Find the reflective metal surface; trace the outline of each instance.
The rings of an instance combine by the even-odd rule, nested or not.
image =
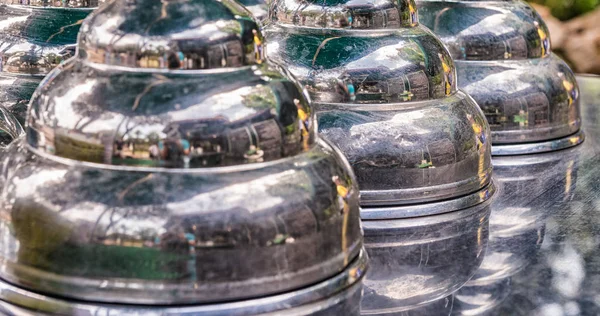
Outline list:
[[[476,222],[468,223],[469,214],[478,214],[476,208],[440,215],[393,221],[365,221],[365,240],[372,264],[365,283],[365,296],[363,300],[363,314],[411,315],[420,308],[427,308],[439,303],[429,295],[417,296],[423,293],[452,293],[452,310],[437,308],[448,315],[598,315],[600,311],[600,260],[600,223],[598,215],[600,164],[600,77],[578,77],[582,92],[582,115],[588,138],[581,146],[549,153],[494,158],[494,178],[498,192],[492,200],[485,218],[489,220],[489,240],[482,254],[474,261],[474,246]],[[379,243],[372,243],[370,226],[371,222],[388,223],[386,239]],[[468,275],[462,283],[452,283],[456,276]],[[408,225],[416,221],[443,224],[421,225]],[[462,270],[453,267],[461,263],[466,268]],[[381,247],[382,251],[374,251],[374,244]],[[430,310],[425,315],[437,315]],[[386,295],[374,292],[373,287]],[[457,236],[453,240],[444,236]]]
[[[581,143],[584,138],[579,136],[573,137],[581,128],[579,92],[573,72],[563,61],[551,52],[549,33],[545,23],[532,7],[521,1],[454,1],[418,0],[422,22],[444,41],[456,62],[459,87],[472,96],[483,110],[492,129],[493,155],[529,154],[564,149]]]
[[[171,168],[201,168],[273,161],[308,151],[313,144],[312,114],[300,90],[278,70],[264,62],[262,36],[257,25],[240,5],[233,1],[215,2],[165,3],[162,7],[149,0],[133,4],[123,1],[113,1],[97,11],[84,23],[78,44],[78,57],[59,67],[48,76],[32,100],[28,126],[28,144],[37,150],[61,157],[103,164]]]
[[[523,1],[504,0],[496,1],[467,0],[457,1],[423,0],[417,0],[421,22],[426,25],[443,40],[455,60],[515,60],[530,59],[546,57],[550,55],[550,35],[546,25],[534,9]]]
[[[408,218],[456,211],[461,210],[483,203],[489,199],[496,191],[494,183],[490,183],[486,187],[479,191],[468,195],[453,199],[436,202],[410,205],[397,206],[363,207],[361,210],[361,220],[395,219]]]
[[[174,168],[201,168],[239,165],[274,161],[309,151],[314,142],[311,112],[300,90],[275,69],[267,65],[239,68],[230,68],[221,72],[187,71],[163,72],[136,72],[137,68],[123,69],[94,64],[80,59],[73,59],[51,73],[32,100],[28,126],[28,142],[31,147],[50,155],[94,163],[135,167]]]
[[[247,8],[252,14],[255,18],[256,20],[261,21],[265,20],[268,16],[268,4],[269,0],[239,0],[239,2]]]
[[[294,289],[336,274],[358,253],[361,243],[356,189],[343,161],[323,143],[307,153],[275,164],[258,164],[246,170],[222,170],[173,172],[101,168],[31,153],[19,142],[11,146],[3,161],[0,183],[2,188],[0,235],[7,236],[0,241],[2,271],[0,276],[6,280],[38,291],[96,301],[154,304],[169,304],[251,297]]]
[[[0,0],[0,105],[13,113],[23,125],[25,121],[27,106],[34,91],[44,76],[55,67],[74,55],[77,34],[82,21],[92,10],[104,0],[68,1],[9,0]]]
[[[226,72],[230,68],[263,64],[264,58],[263,39],[255,20],[251,18],[249,12],[236,1],[207,1],[200,6],[194,2],[186,3],[171,2],[161,3],[146,0],[141,2],[111,1],[94,13],[82,27],[78,40],[78,55],[84,62],[105,65],[112,65],[133,68],[168,69],[190,70],[197,69],[220,69]]]
[[[519,61],[504,61],[499,64],[494,62],[466,61],[457,62],[460,85],[476,100],[485,113],[491,128],[495,130],[491,140],[498,145],[515,143],[536,142],[544,141],[566,137],[575,133],[581,128],[581,123],[579,107],[579,93],[575,78],[566,64],[554,55],[544,58]]]
[[[493,204],[490,222],[490,238],[486,255],[480,268],[466,285],[457,292],[455,298],[455,315],[478,315],[490,312],[502,304],[512,291],[512,276],[524,270],[531,263],[535,261],[545,236],[546,220],[553,215],[550,209],[563,206],[573,199],[574,189],[573,184],[577,182],[577,167],[580,151],[571,149],[553,154],[546,154],[500,158],[494,159],[494,176],[500,192]],[[532,203],[541,196],[549,196],[551,193],[554,197],[552,202],[541,201]],[[549,179],[564,177],[564,182],[549,181]],[[544,208],[550,203],[555,204],[550,208]]]
[[[154,305],[198,304],[247,299],[283,293],[316,284],[341,273],[358,255],[362,246],[356,181],[344,156],[325,141],[313,138],[314,121],[302,90],[262,58],[262,35],[249,13],[233,0],[163,2],[142,0],[110,2],[95,12],[82,24],[78,55],[55,70],[42,82],[31,103],[26,139],[10,145],[3,154],[0,176],[0,278],[10,283],[33,292],[95,302]],[[161,65],[161,55],[148,48],[149,43],[160,44],[167,57]],[[183,58],[176,68],[170,59],[171,53]],[[118,58],[129,51],[138,59]]]
[[[13,141],[20,136],[24,134],[24,131],[21,125],[15,116],[4,107],[0,106],[0,149],[8,145]]]
[[[414,1],[342,1],[304,2],[293,0],[279,0],[271,3],[269,24],[266,28],[269,58],[283,65],[302,82],[315,104],[319,133],[339,147],[347,157],[357,176],[361,192],[361,206],[373,216],[395,213],[372,208],[401,206],[433,202],[473,195],[489,185],[491,176],[489,128],[481,111],[470,97],[456,88],[456,72],[450,54],[433,34],[419,24]],[[442,207],[429,207],[426,215],[452,210]],[[397,218],[424,214],[399,211],[392,215]],[[479,199],[467,199],[479,203]]]
[[[394,312],[379,314],[382,315],[407,316],[447,316],[451,315],[454,308],[455,299],[453,295],[434,301],[405,309],[399,312]],[[370,315],[368,311],[361,311],[361,315]]]
[[[365,246],[371,260],[361,307],[363,315],[397,315],[401,312],[411,310],[431,302],[445,298],[457,290],[471,278],[482,262],[488,242],[488,231],[490,210],[489,202],[470,209],[441,215],[398,220],[377,220],[363,221],[365,236]]]
[[[251,300],[227,303],[192,306],[170,307],[156,307],[98,304],[79,302],[71,302],[64,299],[41,295],[18,288],[0,281],[0,312],[7,316],[60,315],[112,315],[167,316],[241,316],[268,315],[305,316],[326,316],[339,315],[358,316],[361,293],[361,280],[367,267],[367,260],[364,250],[354,262],[338,275],[332,278],[303,289],[279,295]]]
[[[537,196],[551,192],[556,194],[555,203],[565,203],[573,198],[573,190],[571,186],[577,179],[577,166],[579,151],[575,150],[568,150],[555,154],[494,158],[494,174],[499,193],[492,205],[492,212],[490,220],[490,240],[486,257],[479,271],[469,284],[481,284],[510,277],[525,267],[536,253],[544,240],[545,222],[547,217],[552,215],[542,209],[531,204],[530,200]],[[550,176],[565,177],[565,186],[558,186],[556,182],[547,180]]]

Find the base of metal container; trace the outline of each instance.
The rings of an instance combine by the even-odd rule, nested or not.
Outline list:
[[[505,156],[518,155],[535,154],[556,151],[566,149],[582,143],[585,138],[585,133],[581,130],[572,135],[562,138],[541,142],[517,144],[502,144],[500,145],[492,144],[492,156]]]
[[[368,264],[366,252],[362,250],[359,256],[342,272],[331,278],[306,288],[273,296],[242,301],[213,304],[182,306],[159,306],[155,307],[139,305],[115,305],[99,303],[78,301],[72,301],[40,294],[19,288],[0,280],[0,313],[7,316],[46,315],[132,315],[145,316],[156,315],[169,316],[173,315],[196,316],[241,316],[260,315],[285,310],[285,315],[296,316],[320,315],[318,316],[337,315],[360,316],[360,301],[362,289],[362,281],[367,269]]]
[[[496,188],[493,182],[491,182],[481,190],[461,197],[429,203],[409,205],[395,206],[365,207],[361,207],[361,216],[362,220],[384,220],[409,218],[423,216],[436,215],[465,209],[482,203],[488,200],[494,195]]]
[[[452,315],[452,311],[445,308],[446,304],[432,303],[441,300],[451,305],[452,301],[443,299],[458,290],[475,275],[484,259],[488,242],[491,203],[487,202],[474,207],[457,212],[440,215],[398,220],[363,221],[365,239],[364,243],[370,258],[370,268],[364,283],[364,291],[361,308],[362,315],[386,315],[390,316],[407,315]]]

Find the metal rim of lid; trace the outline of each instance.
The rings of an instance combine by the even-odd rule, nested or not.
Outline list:
[[[360,190],[361,198],[360,203],[362,207],[375,207],[400,206],[421,204],[425,204],[439,201],[455,199],[460,197],[469,195],[474,192],[478,192],[488,185],[492,178],[493,168],[490,164],[482,173],[460,181],[431,186],[399,189],[393,190]],[[428,194],[432,192],[439,192],[436,195]],[[423,196],[427,193],[429,196]]]
[[[504,144],[498,145],[492,143],[492,156],[509,156],[533,154],[544,153],[562,150],[576,146],[582,143],[585,139],[585,133],[581,129],[574,134],[561,138],[545,141],[532,143],[512,144]]]
[[[207,316],[216,313],[220,315],[252,315],[278,311],[282,309],[301,307],[305,305],[322,303],[332,305],[337,303],[346,290],[360,284],[368,268],[368,258],[364,248],[355,260],[348,265],[346,269],[333,277],[314,285],[291,292],[255,299],[224,303],[184,306],[172,306],[154,307],[134,305],[115,305],[91,302],[71,301],[65,299],[43,295],[19,288],[0,279],[0,301],[36,312],[55,314],[86,315],[94,315],[101,311],[107,314],[116,314],[157,315],[188,315]],[[0,302],[0,312],[2,307]]]
[[[462,210],[484,203],[492,198],[496,191],[496,187],[493,181],[490,181],[487,186],[476,192],[457,198],[429,203],[409,205],[397,206],[365,207],[361,207],[361,218],[363,221],[376,220],[381,220],[402,219],[442,214]]]

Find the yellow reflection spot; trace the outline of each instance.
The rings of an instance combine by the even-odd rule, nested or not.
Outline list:
[[[478,174],[480,179],[484,178],[486,172],[485,165],[486,167],[485,161],[486,163],[485,156],[486,158],[485,151],[485,145],[486,137],[483,126],[474,119],[472,115],[468,114],[466,116],[470,123],[473,131],[474,131],[476,144],[476,148],[479,153],[478,168]]]
[[[347,234],[348,226],[350,211],[349,205],[347,201],[350,191],[346,184],[341,181],[337,175],[331,178],[336,185],[339,205],[341,205],[343,214],[342,239],[342,250],[344,254],[344,265],[348,264],[348,260],[347,247],[348,249]]]
[[[408,10],[410,14],[411,19],[413,24],[415,23],[417,19],[416,20],[417,14],[417,10],[413,1],[408,1]]]
[[[255,57],[257,64],[261,64],[263,60],[263,44],[262,39],[261,39],[257,30],[254,29],[252,30],[253,34],[253,38],[255,50]]]
[[[408,7],[409,11],[411,14],[412,16],[415,12],[416,14],[416,10],[413,4],[414,3],[409,2]]]
[[[546,55],[547,52],[546,49],[545,45],[543,44],[546,40],[547,41],[548,36],[547,35],[543,28],[538,25],[537,24],[539,23],[536,23],[537,29],[538,34],[541,40],[541,43],[542,55]]]
[[[574,165],[574,161],[569,161],[566,173],[565,195],[565,199],[569,199],[568,194],[569,194],[571,190],[572,180],[572,174]]]
[[[349,272],[349,277],[352,282],[356,280],[359,276],[360,278],[361,271],[357,268],[352,268]]]
[[[579,143],[580,139],[580,137],[578,136],[573,136],[575,137],[571,137],[569,140],[569,141],[571,144],[575,144]]]
[[[567,92],[568,98],[568,104],[571,105],[572,105],[574,101],[572,96],[571,93],[575,88],[574,84],[572,83],[568,80],[563,78],[562,81],[563,86],[568,93]]]
[[[449,96],[452,92],[453,69],[449,63],[447,61],[442,54],[438,54],[439,57],[441,62],[442,68],[444,73],[445,83],[445,94]]]
[[[308,114],[305,110],[301,103],[299,99],[294,99],[294,104],[296,105],[302,138],[302,145],[304,150],[308,149],[309,147],[309,136],[310,118]]]

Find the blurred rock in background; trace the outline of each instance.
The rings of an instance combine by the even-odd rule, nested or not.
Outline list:
[[[578,73],[600,74],[600,22],[600,0],[534,0],[532,4],[546,22],[550,30],[553,50],[564,57]]]

